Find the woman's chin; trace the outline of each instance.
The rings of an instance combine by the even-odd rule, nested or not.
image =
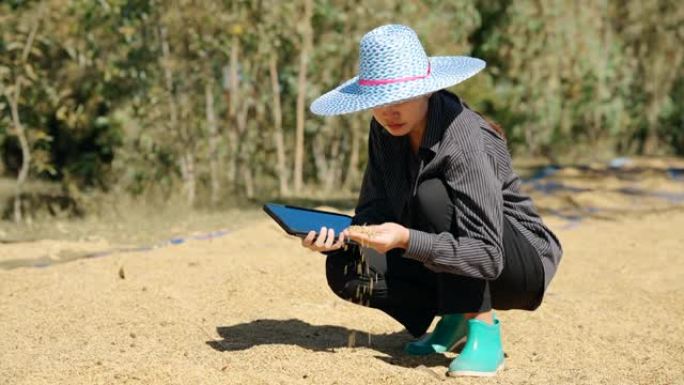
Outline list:
[[[407,135],[410,131],[411,130],[407,128],[406,124],[404,124],[399,127],[395,127],[389,126],[390,127],[385,127],[385,130],[393,136],[402,136]]]

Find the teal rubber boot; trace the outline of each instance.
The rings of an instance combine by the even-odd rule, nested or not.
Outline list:
[[[499,320],[493,317],[494,323],[490,324],[474,319],[468,320],[468,330],[467,341],[461,353],[453,360],[449,366],[448,371],[448,376],[493,376],[499,371],[503,369],[504,363],[504,355],[501,340],[500,324]]]
[[[467,323],[462,314],[451,314],[443,316],[437,324],[433,332],[415,341],[409,342],[405,347],[405,352],[410,355],[425,355],[437,353],[444,353],[452,349],[466,338],[467,332]]]

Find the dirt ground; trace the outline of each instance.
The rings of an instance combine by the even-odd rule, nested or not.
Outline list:
[[[665,206],[662,196],[623,194],[617,197],[611,183],[637,183],[617,176],[603,175],[602,191],[568,192],[575,201],[568,203],[568,196],[555,197],[532,191],[547,222],[560,238],[565,251],[562,263],[541,307],[535,312],[512,311],[500,312],[507,369],[492,379],[448,378],[444,373],[454,353],[424,358],[405,357],[401,349],[410,336],[396,322],[380,312],[344,302],[329,291],[324,277],[324,256],[301,249],[297,240],[287,237],[263,214],[213,238],[200,237],[136,252],[124,252],[58,263],[64,255],[112,248],[104,239],[79,242],[56,239],[0,245],[0,262],[46,258],[54,263],[42,268],[4,265],[0,270],[0,384],[425,384],[430,383],[477,384],[684,384],[684,206],[671,198]],[[639,178],[638,182],[657,192],[684,193],[684,182]],[[571,170],[562,170],[555,180],[578,186],[588,186]],[[350,334],[355,336],[355,346],[350,347]]]

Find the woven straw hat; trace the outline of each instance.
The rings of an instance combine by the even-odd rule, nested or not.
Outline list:
[[[360,54],[359,75],[345,82],[341,85],[316,99],[310,106],[310,110],[316,115],[337,115],[355,112],[402,101],[443,89],[461,82],[481,71],[486,65],[483,60],[464,56],[428,57],[415,32],[407,26],[394,24],[379,27],[367,33],[360,42]]]

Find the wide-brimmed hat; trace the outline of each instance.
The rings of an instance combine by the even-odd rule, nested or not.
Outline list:
[[[365,34],[360,43],[360,58],[358,75],[318,98],[311,104],[310,109],[316,115],[337,115],[359,111],[398,102],[436,91],[460,83],[482,70],[486,64],[483,60],[465,56],[452,56],[428,57],[416,33],[408,26],[392,24],[379,27]]]

